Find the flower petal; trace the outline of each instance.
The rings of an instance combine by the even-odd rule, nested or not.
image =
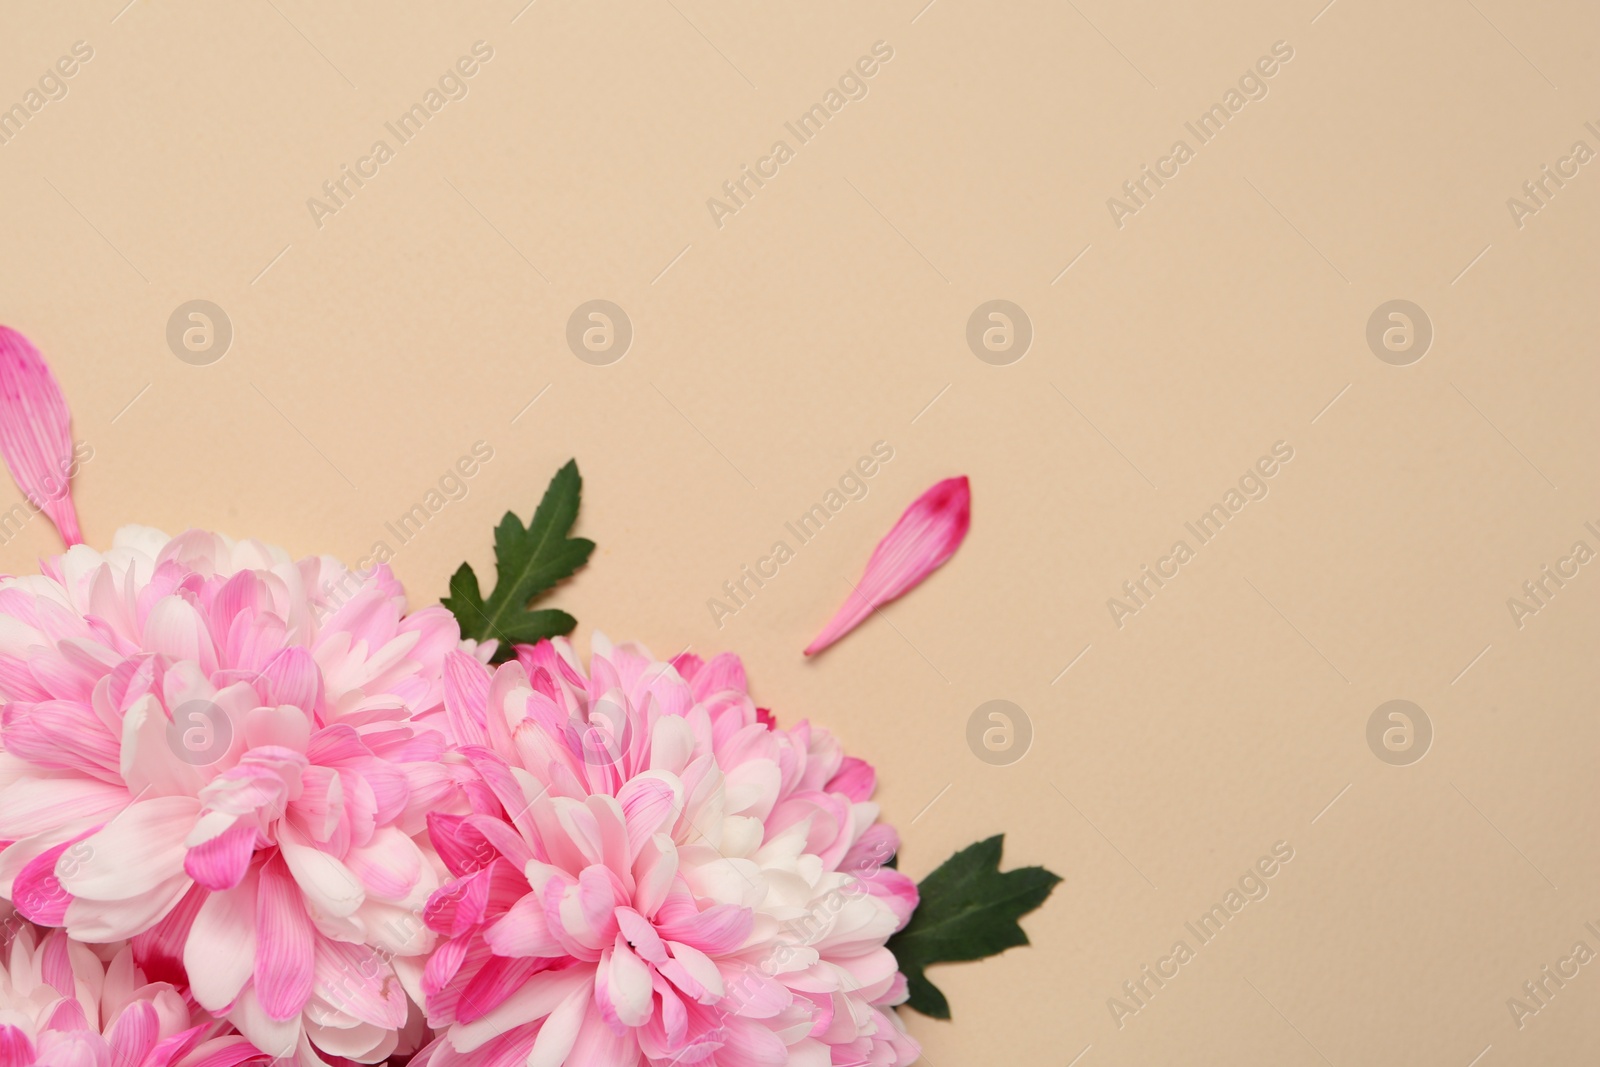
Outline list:
[[[874,550],[862,578],[833,618],[803,652],[812,656],[834,643],[865,619],[876,608],[907,592],[950,558],[963,541],[970,525],[970,487],[965,475],[938,482],[915,500]]]
[[[469,1053],[509,1029],[543,1018],[539,1040],[546,1040],[545,1030],[550,1031],[546,1055],[552,1055],[558,1050],[548,1046],[558,1046],[560,1054],[549,1061],[559,1067],[576,1037],[576,1031],[593,991],[591,973],[580,967],[569,967],[561,970],[541,972],[533,976],[501,1004],[480,1019],[451,1028],[447,1041],[456,1052]],[[530,1054],[528,1065],[534,1067],[535,1061]]]
[[[239,995],[254,971],[257,955],[257,874],[250,871],[236,888],[209,894],[200,908],[184,946],[184,961],[196,1001],[210,1012],[224,1012]]]
[[[199,815],[199,803],[191,797],[173,796],[144,800],[131,805],[87,840],[76,863],[58,866],[57,875],[63,887],[74,897],[100,901],[130,900],[144,896],[158,885],[183,872],[186,836]]]
[[[485,709],[490,685],[490,676],[487,668],[465,653],[458,650],[451,652],[445,657],[443,667],[443,697],[446,715],[456,742],[460,745],[485,745],[487,741]]]
[[[259,1063],[263,1054],[241,1035],[213,1039],[196,1047],[191,1057],[182,1061],[189,1067],[239,1067],[246,1063]],[[164,1046],[177,1042],[182,1035],[175,1035],[162,1043],[157,1049],[158,1056]]]
[[[254,973],[254,984],[262,1009],[270,1020],[279,1021],[291,1019],[300,1014],[312,994],[314,973],[314,931],[300,892],[281,856],[276,856],[261,868],[256,915],[259,941]]]
[[[194,883],[181,870],[177,875],[157,884],[147,892],[120,900],[97,900],[77,898],[69,903],[64,919],[64,926],[75,940],[96,943],[119,941],[136,936],[162,921],[184,898]]]
[[[228,1020],[256,1047],[272,1056],[290,1063],[301,1045],[300,1035],[303,1028],[302,1019],[298,1016],[283,1020],[274,1019],[263,1009],[254,986],[246,986],[228,1011]]]
[[[560,1003],[545,1018],[526,1061],[528,1067],[560,1067],[565,1064],[588,1012],[588,1003],[592,998],[592,984],[585,982],[574,990]]]
[[[745,943],[753,927],[753,913],[750,909],[731,904],[717,904],[701,912],[680,918],[657,922],[658,932],[669,942],[680,941],[710,955],[723,955],[736,951]]]
[[[530,892],[517,901],[505,914],[484,930],[484,940],[494,954],[505,957],[548,957],[562,955],[561,945],[550,932],[542,903],[537,892]]]
[[[384,958],[367,946],[342,943],[319,937],[316,944],[315,959],[316,992],[320,1000],[339,1012],[371,1026],[397,1030],[404,1025],[407,1013],[406,997],[398,982],[394,979]]]
[[[57,381],[35,347],[21,333],[0,325],[0,452],[18,485],[31,502],[51,519],[69,547],[83,542],[70,490],[70,479],[77,466],[70,431],[70,413]]]
[[[0,1067],[29,1067],[36,1062],[36,1055],[33,1045],[24,1032],[14,1024],[0,1025]]]
[[[345,864],[329,853],[315,847],[286,822],[279,824],[278,839],[280,854],[297,885],[293,892],[302,894],[319,909],[330,915],[341,918],[353,914],[365,899],[365,891],[360,881]]]
[[[84,847],[79,843],[94,831],[86,831],[45,851],[26,864],[17,875],[12,887],[12,899],[18,911],[25,917],[42,925],[59,926],[64,925],[66,910],[72,898],[63,889],[55,873],[58,861],[69,849],[73,850],[73,862],[84,854]]]
[[[145,1057],[154,1047],[159,1037],[159,1023],[156,1010],[151,1002],[140,1000],[128,1004],[112,1026],[107,1036],[114,1064],[140,1064],[146,1062]]]
[[[631,1028],[642,1026],[650,1018],[653,996],[652,969],[634,953],[620,933],[613,946],[602,957],[597,968],[595,1000],[608,1022]]]
[[[227,829],[206,841],[189,849],[184,861],[184,869],[189,876],[202,886],[213,891],[230,889],[237,885],[243,877],[255,849],[257,834],[255,826],[248,820],[240,819]]]

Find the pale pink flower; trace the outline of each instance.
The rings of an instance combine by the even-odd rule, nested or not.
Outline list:
[[[195,1011],[180,992],[167,982],[148,982],[129,945],[98,946],[98,953],[88,945],[70,940],[62,930],[46,931],[28,924],[8,923],[9,944],[0,946],[0,1067],[236,1067],[243,1064],[265,1064],[270,1059],[230,1027]]]
[[[750,701],[738,658],[655,660],[639,645],[613,645],[597,634],[587,672],[565,638],[526,648],[492,674],[459,653],[446,671],[445,706],[467,745],[461,753],[481,778],[471,813],[430,815],[431,836],[452,879],[431,897],[424,918],[441,939],[420,980],[431,1025],[448,1029],[416,1062],[432,1067],[583,1067],[909,1064],[919,1053],[890,1008],[907,994],[886,939],[906,923],[918,899],[912,882],[883,864],[899,845],[894,830],[877,821],[872,768],[844,756],[833,737],[803,722],[784,731]]]
[[[914,501],[876,547],[859,582],[854,585],[841,608],[804,650],[805,655],[816,655],[846,635],[876,609],[915,587],[952,556],[966,537],[970,524],[970,485],[965,475],[937,482]]]
[[[124,528],[104,554],[81,544],[42,564],[42,575],[0,579],[0,842],[0,892],[27,917],[93,943],[135,938],[140,962],[177,981],[185,971],[199,1005],[231,1021],[260,1048],[315,1064],[325,1055],[377,1063],[396,1049],[409,1006],[392,961],[426,951],[432,938],[417,916],[439,879],[435,861],[419,843],[426,813],[459,798],[463,769],[444,766],[445,732],[410,720],[442,717],[442,662],[461,645],[455,619],[441,606],[407,614],[403,591],[385,566],[363,579],[327,557],[293,561],[280,549],[193,530],[174,539],[144,528]]]

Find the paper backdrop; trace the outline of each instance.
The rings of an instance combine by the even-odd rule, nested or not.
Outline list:
[[[735,648],[780,720],[821,719],[880,769],[880,800],[905,837],[901,868],[918,877],[959,847],[1004,829],[1007,865],[1045,864],[1066,880],[1025,925],[1035,946],[930,973],[954,1005],[953,1023],[909,1017],[930,1064],[1510,1064],[1582,1063],[1600,1053],[1600,974],[1573,947],[1600,953],[1596,690],[1600,690],[1600,491],[1595,373],[1600,13],[1580,2],[1026,3],[727,5],[698,1],[320,5],[288,0],[218,5],[105,0],[9,10],[0,23],[0,188],[5,220],[0,319],[33,337],[58,372],[90,456],[76,482],[86,537],[103,545],[121,522],[213,528],[360,562],[382,547],[418,604],[435,601],[463,558],[486,570],[492,525],[508,507],[527,515],[556,466],[577,456],[587,484],[578,532],[599,542],[591,565],[548,603],[662,654]],[[939,478],[971,477],[973,531],[950,565],[812,663],[800,657],[903,506]],[[58,545],[45,521],[4,521],[0,563],[18,573]]]

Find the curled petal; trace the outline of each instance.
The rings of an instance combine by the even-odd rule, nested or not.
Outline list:
[[[965,475],[938,482],[914,501],[874,550],[861,580],[832,619],[803,652],[808,656],[821,652],[853,629],[875,609],[909,591],[950,558],[963,541],[970,525],[970,486]]]
[[[70,431],[70,413],[58,383],[35,347],[21,333],[0,325],[0,452],[18,485],[33,505],[47,514],[69,546],[83,543],[69,481],[77,466]]]

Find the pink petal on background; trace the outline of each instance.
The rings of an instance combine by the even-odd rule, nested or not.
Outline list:
[[[970,523],[970,486],[965,475],[939,481],[913,502],[873,552],[863,576],[834,617],[803,652],[811,656],[829,647],[863,621],[873,610],[912,589],[952,556],[967,534]]]
[[[37,349],[21,333],[0,325],[0,451],[17,484],[31,502],[53,521],[68,547],[83,541],[70,491],[70,475],[75,469],[74,448],[70,433],[70,413],[59,386]]]

